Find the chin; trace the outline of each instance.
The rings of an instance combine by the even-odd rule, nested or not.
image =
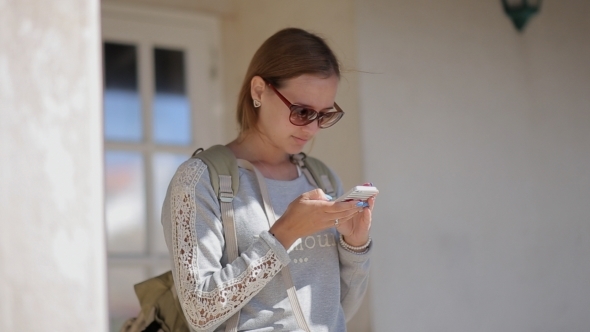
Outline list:
[[[291,155],[294,155],[302,152],[305,145],[303,146],[291,146],[286,149],[286,152]]]

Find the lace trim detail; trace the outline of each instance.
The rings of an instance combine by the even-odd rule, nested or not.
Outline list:
[[[196,257],[197,253],[196,242],[196,235],[193,231],[191,223],[196,219],[196,205],[193,192],[196,183],[206,169],[206,165],[198,160],[192,160],[183,165],[174,177],[170,200],[171,207],[172,237],[174,262],[176,267],[178,280],[183,284],[190,283],[189,289],[196,289],[196,282],[191,275],[191,271],[196,269]]]
[[[275,253],[271,250],[264,256],[250,263],[247,269],[237,277],[220,284],[213,291],[205,292],[199,290],[197,259],[197,239],[194,224],[197,208],[194,195],[194,188],[207,166],[201,161],[196,159],[183,165],[175,176],[171,192],[170,202],[171,206],[173,251],[180,299],[189,322],[191,326],[206,329],[219,324],[233,315],[241,304],[247,301],[262,289],[281,269],[282,265]]]
[[[271,249],[266,255],[255,261],[238,277],[221,285],[212,291],[208,292],[197,291],[196,294],[188,289],[184,289],[184,305],[185,311],[192,326],[198,326],[201,328],[206,329],[216,325],[226,320],[237,311],[239,306],[247,301],[260,291],[282,268],[282,264]]]

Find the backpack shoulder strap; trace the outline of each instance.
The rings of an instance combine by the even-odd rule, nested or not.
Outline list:
[[[207,165],[212,186],[219,200],[221,209],[221,215],[225,240],[225,248],[229,263],[233,261],[239,256],[237,241],[236,229],[234,220],[233,199],[239,188],[239,173],[237,161],[232,151],[224,145],[215,145],[206,150],[199,149],[193,153],[192,158],[200,159]],[[226,321],[226,331],[231,332],[237,331],[237,326],[239,322],[239,317],[240,313],[239,311]]]
[[[220,190],[221,184],[220,176],[231,176],[230,186],[231,185],[232,194],[237,193],[239,186],[239,175],[238,171],[237,160],[231,150],[225,146],[221,145],[216,145],[204,150],[201,148],[197,150],[193,153],[192,158],[201,159],[208,167],[211,183],[216,194],[221,201],[222,197]]]
[[[128,326],[125,331],[134,332],[141,327],[141,331],[155,331],[160,329],[166,332],[189,332],[189,328],[175,291],[172,272],[168,271],[160,276],[154,277],[135,285],[135,291],[141,306],[141,313],[136,322],[132,326]],[[239,174],[236,158],[230,149],[221,145],[215,145],[205,151],[201,148],[193,153],[192,158],[200,159],[207,165],[211,184],[220,202],[224,236],[226,244],[225,249],[229,262],[235,260],[238,256],[237,236],[234,222],[232,201],[239,188]],[[236,332],[239,321],[239,311],[226,321],[226,331]]]
[[[292,156],[293,160],[299,165],[311,184],[322,189],[327,194],[335,198],[337,185],[337,182],[333,174],[327,166],[323,162],[316,158],[308,156],[304,153],[300,153]]]

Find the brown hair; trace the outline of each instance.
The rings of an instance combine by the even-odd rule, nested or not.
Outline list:
[[[287,28],[277,32],[266,40],[253,56],[243,82],[239,95],[237,109],[237,119],[240,126],[240,135],[255,127],[258,117],[251,95],[251,81],[254,76],[259,76],[278,89],[285,80],[305,74],[313,74],[325,77],[335,75],[340,79],[340,71],[337,58],[323,39],[316,35],[298,28]]]

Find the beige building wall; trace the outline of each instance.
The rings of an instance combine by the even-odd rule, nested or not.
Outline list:
[[[359,81],[365,173],[381,188],[373,229],[376,246],[373,267],[373,322],[375,331],[590,331],[590,282],[590,124],[590,1],[544,1],[541,13],[532,20],[523,34],[518,34],[503,12],[500,1],[357,0],[359,69],[377,74],[362,74]]]
[[[0,1],[0,225],[0,331],[107,331],[105,247],[103,213],[102,120],[100,55],[99,2],[94,0],[65,0],[54,2],[20,1]]]

